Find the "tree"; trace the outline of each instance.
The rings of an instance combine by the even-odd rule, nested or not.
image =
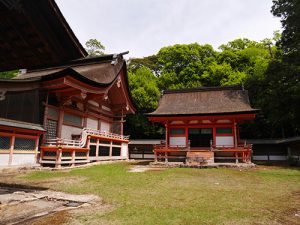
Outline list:
[[[281,50],[275,46],[275,42],[281,36],[275,31],[273,39],[265,39],[259,42],[254,41],[247,39],[237,39],[220,46],[219,51],[215,51],[210,45],[199,45],[198,43],[188,44],[180,44],[164,47],[155,55],[139,59],[132,59],[129,63],[129,77],[131,92],[140,112],[149,112],[154,110],[157,104],[160,91],[168,89],[177,89],[207,86],[243,85],[248,89],[252,106],[262,110],[258,115],[256,121],[248,125],[242,126],[242,133],[254,138],[271,137],[276,137],[284,135],[291,135],[296,132],[299,126],[295,126],[292,121],[298,121],[299,119],[296,113],[299,108],[296,103],[299,99],[297,93],[300,93],[300,88],[292,83],[297,83],[296,77],[291,77],[291,69],[285,74],[289,77],[283,85],[281,77],[284,73],[286,66],[280,65],[275,66],[276,63],[280,62],[282,57]],[[128,117],[128,129],[143,131],[144,135],[139,134],[139,138],[156,137],[162,134],[161,127],[158,128],[147,122],[146,117],[140,113],[139,114]],[[285,117],[285,109],[289,109],[292,113]],[[279,100],[281,93],[283,96],[283,100]],[[281,103],[284,107],[280,108]],[[158,134],[155,129],[159,130]]]
[[[283,27],[282,35],[278,43],[282,48],[284,54],[285,60],[293,63],[299,66],[300,64],[300,0],[273,0],[273,5],[271,11],[273,15],[281,18],[281,22]]]
[[[104,52],[105,48],[101,43],[101,42],[96,39],[90,39],[84,44],[86,45],[86,49],[90,57],[104,55]]]
[[[192,44],[179,44],[172,46],[165,47],[161,48],[157,55],[158,59],[158,66],[160,69],[159,83],[158,84],[161,90],[169,89],[188,88],[192,88],[202,86],[201,77],[204,72],[206,67],[212,63],[215,59],[216,52],[214,50],[211,45],[199,45],[197,42]]]
[[[152,73],[153,73],[158,77],[160,74],[160,69],[158,66],[157,62],[158,58],[157,55],[152,55],[142,58],[130,58],[128,62],[129,66],[128,70],[134,72],[138,69],[142,67],[146,67],[150,69]]]
[[[129,81],[129,85],[131,92],[132,97],[136,105],[138,110],[135,115],[130,115],[126,117],[125,132],[133,134],[130,138],[162,138],[163,130],[161,126],[157,124],[153,124],[149,122],[143,113],[148,112],[154,111],[157,106],[159,97],[160,95],[160,91],[157,86],[157,81],[158,79],[148,67],[141,65],[141,67],[129,70],[128,75]]]
[[[157,80],[158,78],[153,74],[149,68],[143,66],[135,71],[135,72],[130,71],[128,72],[129,82],[129,86],[131,90],[131,94],[136,104],[139,111],[142,112],[150,112],[154,110],[157,106],[158,100],[160,95],[160,91],[157,86]]]

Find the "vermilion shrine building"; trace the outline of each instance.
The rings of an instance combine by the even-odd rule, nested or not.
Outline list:
[[[44,165],[54,165],[58,167],[62,165],[71,165],[99,160],[126,159],[128,152],[128,136],[123,135],[123,125],[126,115],[135,111],[128,89],[127,73],[126,64],[122,54],[109,55],[93,58],[87,58],[87,53],[76,37],[63,16],[54,0],[24,1],[0,1],[1,20],[0,27],[0,71],[18,70],[22,69],[20,74],[14,79],[0,79],[0,166],[32,164],[39,162]]]
[[[149,121],[165,124],[165,144],[154,146],[155,160],[163,159],[167,162],[172,159],[183,158],[190,162],[194,161],[198,162],[233,161],[250,162],[252,146],[240,140],[239,129],[239,125],[255,118],[256,109],[251,108],[248,96],[248,92],[241,87],[232,86],[230,87],[216,87],[192,89],[167,91],[164,91],[159,103],[158,107],[154,112],[147,114]]]
[[[39,70],[30,70],[13,79],[3,79],[0,83],[1,93],[0,110],[0,161],[2,165],[9,165],[29,163],[34,163],[38,156],[38,150],[40,150],[39,163],[59,166],[64,164],[69,165],[94,161],[112,159],[128,159],[128,136],[123,135],[123,125],[126,114],[134,113],[135,109],[130,96],[128,88],[126,62],[121,55],[110,55],[94,58],[88,58],[74,61],[67,64]]]

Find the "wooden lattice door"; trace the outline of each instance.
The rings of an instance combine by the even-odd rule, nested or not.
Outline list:
[[[47,121],[46,128],[46,139],[53,139],[57,137],[57,121],[48,119]]]

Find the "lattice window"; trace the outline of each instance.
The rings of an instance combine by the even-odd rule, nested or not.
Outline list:
[[[85,157],[86,156],[86,152],[75,152],[75,156],[78,157]]]
[[[56,152],[54,151],[44,151],[43,154],[43,156],[56,156]]]
[[[36,141],[34,139],[24,138],[17,138],[19,137],[15,138],[14,149],[15,150],[29,150],[31,151],[35,149],[35,145]]]
[[[46,138],[48,139],[52,139],[56,138],[57,134],[57,121],[51,120],[47,120],[46,133]]]
[[[8,137],[0,136],[0,150],[6,150],[10,149],[10,137]]]
[[[62,157],[71,157],[72,155],[72,153],[70,152],[62,152]]]

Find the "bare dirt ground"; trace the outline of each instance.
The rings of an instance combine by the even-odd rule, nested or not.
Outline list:
[[[74,209],[81,209],[85,207],[91,207],[101,205],[101,200],[98,196],[92,195],[73,195],[65,193],[48,190],[38,187],[22,185],[16,185],[4,183],[0,183],[0,224],[32,224],[33,222],[37,223],[39,221],[45,221],[45,217],[52,218],[55,222],[56,220],[61,223],[67,219],[67,211]],[[57,220],[59,216],[61,220]]]
[[[41,183],[35,182],[25,182],[18,179],[17,175],[23,174],[29,172],[29,170],[24,170],[14,169],[6,172],[1,171],[0,182],[0,225],[9,225],[18,224],[26,225],[33,224],[38,225],[49,224],[53,225],[64,224],[79,224],[75,220],[71,220],[72,214],[84,212],[86,210],[93,210],[97,209],[99,210],[109,208],[104,204],[103,204],[100,197],[95,195],[73,195],[61,192],[52,191],[45,187],[52,183],[58,182],[59,179],[52,179],[46,182]],[[65,183],[70,185],[76,182],[82,178],[75,178],[73,179],[68,179]]]

